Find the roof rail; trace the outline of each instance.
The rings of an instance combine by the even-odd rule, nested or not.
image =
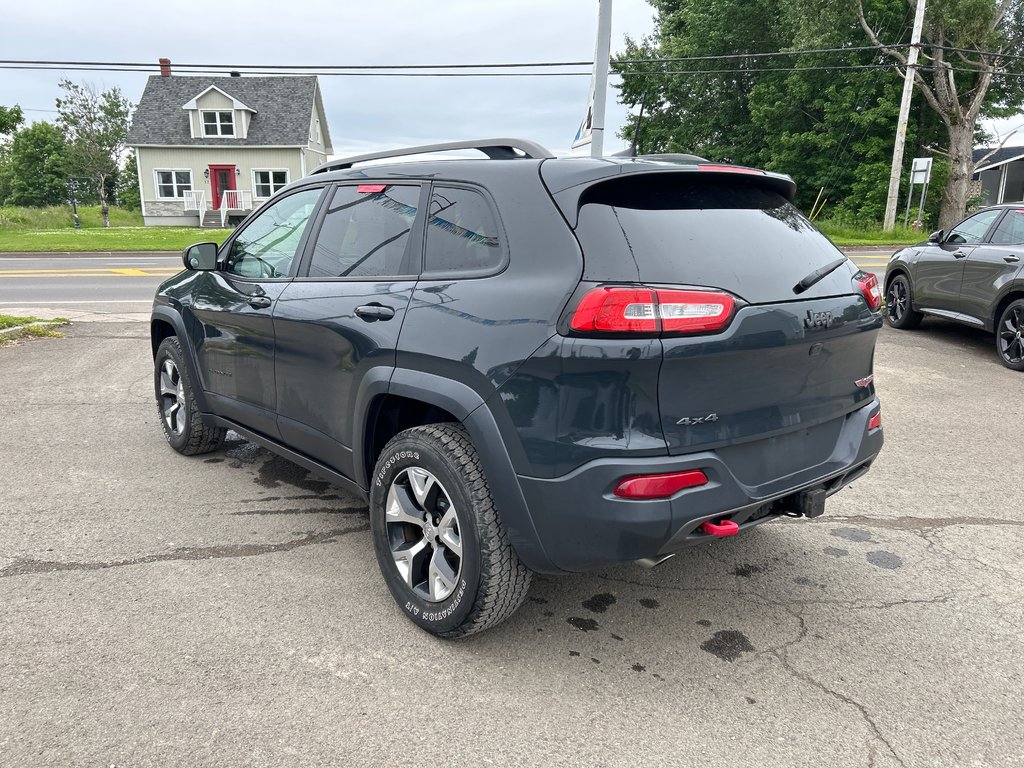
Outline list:
[[[355,164],[381,159],[402,157],[412,155],[466,149],[475,149],[481,151],[491,159],[517,159],[523,157],[530,159],[545,159],[555,157],[550,151],[537,143],[527,140],[511,138],[495,138],[441,143],[388,150],[329,161],[313,170],[312,174],[351,168]],[[517,154],[516,150],[521,151],[522,155]]]

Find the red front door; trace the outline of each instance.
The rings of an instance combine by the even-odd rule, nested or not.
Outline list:
[[[235,165],[209,165],[212,200],[212,206],[214,210],[218,210],[221,206],[222,198],[224,192],[230,190],[235,190]],[[237,207],[237,201],[233,205]]]

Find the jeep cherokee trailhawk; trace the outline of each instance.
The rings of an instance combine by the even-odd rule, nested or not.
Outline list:
[[[228,428],[368,499],[373,542],[383,577],[401,609],[420,627],[447,638],[477,632],[506,618],[524,601],[532,573],[576,572],[622,561],[658,562],[691,545],[735,534],[781,516],[821,515],[826,497],[865,472],[882,447],[882,428],[871,370],[882,302],[875,276],[858,271],[792,204],[795,187],[790,177],[678,155],[625,158],[557,158],[531,141],[500,139],[419,147],[333,161],[279,192],[243,222],[221,247],[205,242],[184,251],[185,270],[159,287],[151,319],[156,391],[165,438],[176,451],[190,455],[218,449]],[[471,148],[487,158],[409,161],[405,155]]]

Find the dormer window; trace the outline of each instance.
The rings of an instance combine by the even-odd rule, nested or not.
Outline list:
[[[234,136],[235,134],[233,111],[202,111],[203,132],[205,136]]]

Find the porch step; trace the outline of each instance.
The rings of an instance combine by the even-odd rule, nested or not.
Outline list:
[[[206,228],[221,228],[221,216],[220,211],[206,210],[201,223],[201,227]]]

